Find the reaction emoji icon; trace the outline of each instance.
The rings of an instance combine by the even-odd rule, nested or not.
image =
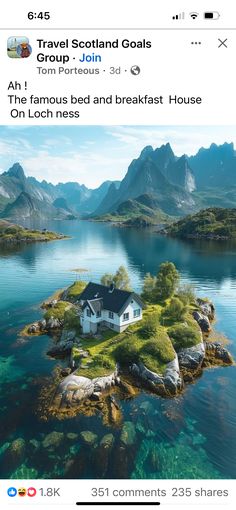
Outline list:
[[[19,488],[18,490],[18,494],[21,498],[22,497],[26,496],[27,491],[26,488]]]
[[[31,488],[28,488],[27,494],[29,497],[33,497],[36,496],[36,492],[37,492],[35,488],[33,487],[29,487]]]
[[[17,489],[14,487],[10,487],[7,491],[8,496],[11,497],[15,497],[17,494]]]

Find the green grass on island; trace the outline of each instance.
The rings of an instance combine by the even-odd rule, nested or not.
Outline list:
[[[165,229],[166,233],[173,236],[184,238],[220,239],[236,239],[236,208],[228,209],[215,207],[202,210],[196,214],[190,215],[169,226]]]
[[[52,306],[50,302],[42,307],[46,308],[44,315],[45,320],[52,318],[60,320],[65,330],[72,330],[76,331],[77,342],[73,345],[71,354],[77,368],[76,373],[92,379],[96,377],[106,376],[113,372],[117,364],[124,368],[128,368],[131,363],[142,363],[150,370],[159,374],[163,374],[168,363],[174,360],[176,353],[182,348],[194,346],[201,342],[202,338],[200,327],[192,316],[193,310],[199,309],[193,289],[190,285],[179,285],[179,272],[172,263],[167,262],[160,265],[160,269],[156,276],[148,274],[144,277],[142,296],[144,306],[142,319],[131,325],[123,333],[117,333],[113,330],[102,327],[97,335],[83,335],[80,324],[80,307],[78,303],[81,294],[87,283],[80,280],[75,282],[60,294],[59,300]],[[116,277],[118,273],[123,275],[123,282],[130,286],[129,278],[125,268],[120,268],[116,275],[106,275],[111,278]]]
[[[5,220],[0,220],[0,243],[23,243],[40,242],[44,242],[63,239],[67,239],[67,236],[53,232],[49,231],[45,229],[41,231],[37,230],[32,230],[22,226],[15,224],[9,222]]]
[[[197,323],[187,313],[184,321],[170,321],[169,326],[165,326],[161,325],[162,317],[167,306],[167,303],[160,305],[148,305],[143,313],[143,319],[135,324],[129,327],[122,333],[116,333],[109,329],[103,332],[100,339],[92,337],[80,338],[83,349],[89,353],[89,358],[82,359],[78,347],[73,347],[72,357],[77,363],[81,358],[81,365],[77,372],[80,375],[91,378],[108,375],[114,370],[117,362],[123,366],[127,366],[132,362],[142,362],[147,368],[156,373],[163,374],[168,363],[174,359],[176,351],[184,347],[190,347],[197,344],[201,341],[201,332]]]

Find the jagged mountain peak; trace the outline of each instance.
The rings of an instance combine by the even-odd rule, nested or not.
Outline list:
[[[18,179],[22,181],[23,181],[26,179],[24,171],[21,165],[17,162],[18,163],[14,163],[12,167],[6,172],[5,171],[4,175],[8,175],[9,177],[13,177]]]
[[[153,147],[150,145],[146,145],[148,146],[145,146],[143,150],[142,150],[138,159],[146,159],[146,157],[150,156],[154,151]]]

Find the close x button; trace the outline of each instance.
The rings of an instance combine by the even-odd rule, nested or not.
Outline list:
[[[226,44],[228,40],[228,38],[222,39],[218,38],[218,44],[219,42],[218,47],[219,48],[223,47],[228,48],[228,45]]]

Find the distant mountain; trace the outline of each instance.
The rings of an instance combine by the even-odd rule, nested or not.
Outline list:
[[[183,215],[195,208],[195,202],[191,195],[191,191],[195,188],[194,176],[185,156],[179,159],[175,157],[169,144],[165,144],[159,149],[154,150],[151,146],[145,147],[138,158],[132,161],[124,178],[118,188],[111,186],[95,214],[99,215],[111,212],[115,212],[122,203],[130,199],[135,199],[143,194],[150,195],[155,198],[156,207],[160,209],[165,213],[171,215]]]
[[[9,213],[14,216],[17,212],[25,216],[37,214],[42,217],[63,219],[77,217],[99,217],[106,215],[115,214],[130,207],[143,214],[143,209],[145,205],[154,213],[160,211],[169,216],[183,216],[209,206],[224,207],[236,207],[236,154],[233,143],[225,143],[221,145],[212,144],[209,148],[202,148],[194,155],[177,157],[168,142],[160,147],[155,149],[149,145],[144,148],[138,158],[132,161],[122,181],[107,181],[103,183],[96,189],[89,189],[85,185],[74,182],[61,183],[54,185],[45,181],[40,182],[34,178],[25,176],[23,168],[19,163],[15,163],[9,170],[0,175],[0,211],[1,217],[9,217]],[[144,197],[152,206],[142,203],[139,197]],[[21,196],[19,203],[15,201]]]
[[[53,206],[56,208],[63,209],[69,212],[71,212],[71,210],[68,206],[66,199],[62,197],[60,197],[55,200],[54,199]]]
[[[38,199],[33,197],[26,192],[22,191],[15,201],[8,204],[3,211],[0,216],[4,218],[10,219],[15,221],[19,219],[26,219],[31,218],[44,219],[48,218],[55,219],[74,219],[75,217],[70,210],[66,209],[62,207],[56,207],[52,204]]]
[[[207,208],[209,209],[202,210],[196,214],[187,216],[175,223],[165,228],[165,233],[175,237],[185,238],[214,239],[236,239],[236,209],[214,208]]]
[[[45,181],[39,182],[33,177],[26,177],[23,168],[19,163],[15,163],[8,171],[0,175],[0,212],[2,217],[14,217],[19,213],[23,218],[38,214],[41,217],[48,217],[52,218],[65,219],[91,213],[100,203],[111,185],[111,181],[105,181],[102,185],[95,189],[89,189],[85,186],[75,182],[61,183],[54,185]],[[19,196],[20,198],[19,202],[16,202]],[[21,196],[22,192],[26,194]],[[31,198],[31,205],[29,201]]]
[[[226,188],[232,186],[236,186],[236,154],[233,143],[225,143],[219,146],[213,143],[208,149],[201,148],[196,155],[188,158],[188,162],[194,173],[196,182],[196,187],[198,191],[208,188]]]

